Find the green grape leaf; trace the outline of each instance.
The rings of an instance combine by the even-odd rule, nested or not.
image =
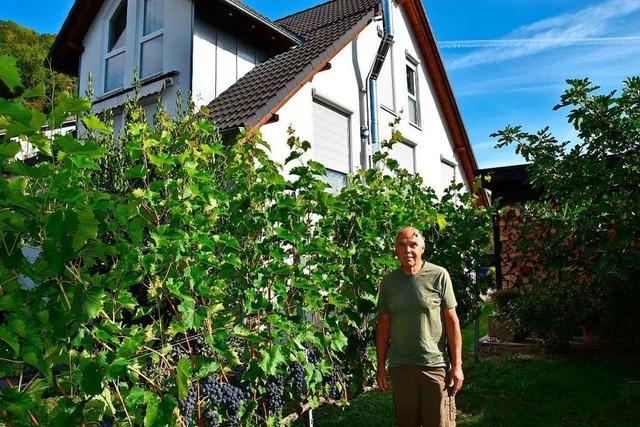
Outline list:
[[[283,353],[282,347],[278,345],[273,345],[270,351],[263,350],[259,351],[262,356],[262,360],[260,361],[259,366],[266,374],[271,375],[276,375],[278,370],[279,366],[286,363],[286,359]]]
[[[13,158],[20,152],[21,148],[21,144],[16,141],[8,141],[10,142],[0,144],[0,160],[4,160]]]
[[[0,339],[10,346],[16,355],[19,355],[20,351],[20,345],[19,340],[15,333],[6,325],[0,325]]]
[[[187,358],[183,358],[178,362],[177,369],[177,378],[178,394],[179,398],[183,398],[186,396],[188,389],[188,382],[192,372],[192,368],[191,361]]]
[[[147,168],[143,165],[139,165],[131,168],[126,171],[123,177],[125,179],[140,179],[146,176],[147,172]]]
[[[0,55],[0,80],[6,84],[10,91],[12,91],[18,86],[22,86],[22,83],[20,75],[19,69],[16,63],[16,59],[10,56],[6,55]]]
[[[97,236],[98,224],[94,216],[93,211],[89,208],[81,208],[76,211],[78,222],[78,227],[74,237],[74,250],[77,251],[81,249],[90,239],[96,239]]]
[[[80,385],[83,392],[89,395],[96,395],[101,393],[103,388],[102,386],[102,382],[104,378],[104,369],[98,361],[94,360],[88,360],[81,364],[81,374]]]
[[[87,128],[104,134],[108,134],[113,132],[113,130],[102,122],[99,118],[94,115],[88,115],[90,116],[82,117],[82,121]]]

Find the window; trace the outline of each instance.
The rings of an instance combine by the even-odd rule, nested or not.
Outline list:
[[[107,52],[105,62],[105,80],[104,91],[108,92],[122,87],[124,83],[125,55],[126,33],[127,5],[127,0],[122,0],[109,20],[107,42]]]
[[[406,169],[409,174],[415,174],[415,145],[408,142],[399,142],[394,144],[391,150],[390,157],[397,161],[398,161],[399,167],[403,169]]]
[[[381,106],[393,112],[396,112],[395,90],[394,77],[394,71],[393,67],[394,61],[393,50],[393,46],[391,46],[388,52],[382,67],[379,78],[379,88],[378,92]]]
[[[416,62],[409,58],[407,58],[406,74],[407,80],[408,104],[409,122],[420,127],[420,113],[419,98],[418,75],[418,67]]]
[[[350,115],[317,101],[313,105],[313,127],[312,156],[314,160],[324,165],[328,174],[322,179],[336,192],[340,191],[347,183],[347,175],[351,170],[350,129]]]
[[[142,30],[140,53],[140,75],[142,79],[162,72],[163,68],[163,32],[164,10],[164,0],[143,0],[143,15]]]
[[[451,183],[456,181],[456,165],[455,163],[441,157],[441,176],[443,188],[447,188]]]

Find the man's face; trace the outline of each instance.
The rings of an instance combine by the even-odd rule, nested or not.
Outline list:
[[[410,268],[422,264],[422,257],[425,248],[415,229],[409,229],[401,232],[397,237],[395,246],[396,254],[402,266],[406,268]]]

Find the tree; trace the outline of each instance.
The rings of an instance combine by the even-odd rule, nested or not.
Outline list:
[[[34,31],[10,21],[0,20],[0,54],[10,55],[16,59],[22,78],[22,88],[34,88],[41,84],[45,86],[45,93],[49,98],[65,91],[72,94],[76,94],[77,86],[75,79],[66,75],[52,71],[45,61],[50,48],[56,36],[49,34],[38,34]],[[31,106],[41,111],[49,111],[51,103],[47,98],[41,98],[30,101]],[[0,84],[0,95],[6,98],[8,95],[6,86]]]
[[[555,280],[540,280],[523,288],[525,296],[515,317],[526,317],[528,328],[554,341],[565,342],[580,325],[597,325],[602,335],[618,347],[626,347],[638,338],[640,291],[638,280],[640,271],[640,106],[640,77],[631,77],[624,81],[622,92],[598,93],[599,88],[586,79],[568,80],[569,85],[555,109],[571,108],[567,118],[576,130],[579,139],[575,142],[558,142],[546,128],[534,134],[525,132],[519,127],[509,127],[493,135],[499,138],[499,147],[516,143],[516,151],[530,163],[531,184],[542,190],[542,200],[525,206],[526,218],[531,227],[553,230],[544,241],[524,241],[523,246],[542,252]],[[550,319],[560,319],[557,323],[565,326],[556,329],[548,323]]]

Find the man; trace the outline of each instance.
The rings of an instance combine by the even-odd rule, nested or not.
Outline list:
[[[386,391],[390,389],[385,363],[388,356],[398,423],[400,427],[413,426],[432,427],[455,426],[455,409],[454,396],[460,389],[464,380],[461,357],[462,340],[459,323],[455,308],[457,304],[448,272],[443,268],[422,260],[425,249],[425,240],[421,233],[413,227],[405,227],[396,234],[395,250],[401,266],[384,278],[379,292],[378,307],[379,315],[376,336],[377,364],[377,382],[380,388]],[[450,361],[446,349],[447,338],[451,355]]]

